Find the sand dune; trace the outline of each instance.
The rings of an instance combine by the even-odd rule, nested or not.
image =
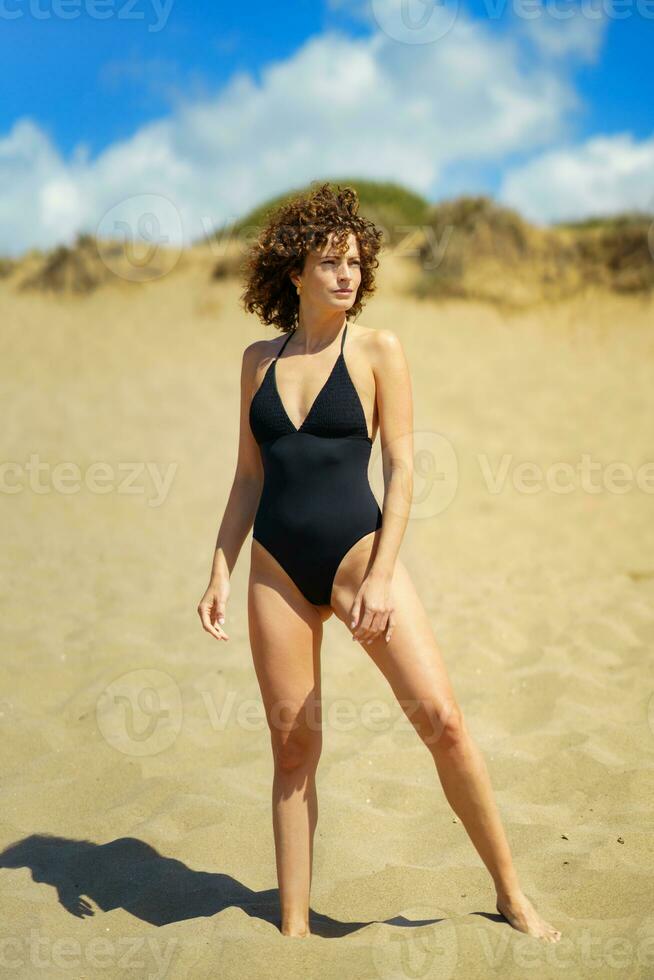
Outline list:
[[[160,280],[103,284],[82,298],[15,290],[10,277],[0,281],[5,399],[3,454],[5,462],[1,692],[3,802],[0,829],[4,975],[63,977],[332,977],[651,977],[654,973],[654,931],[651,842],[654,789],[654,701],[649,670],[654,632],[654,469],[652,462],[654,299],[596,291],[510,316],[482,303],[420,301],[410,295],[411,266],[389,255],[360,322],[397,331],[411,363],[415,395],[416,502],[401,552],[427,607],[469,725],[484,752],[526,892],[566,937],[549,949],[516,933],[496,915],[490,879],[442,794],[430,756],[401,718],[383,679],[337,621],[326,623],[323,650],[325,744],[320,771],[311,939],[292,943],[278,933],[270,799],[271,758],[247,637],[246,600],[249,539],[235,571],[226,627],[232,639],[220,646],[202,632],[196,613],[235,464],[239,358],[243,347],[263,331],[238,308],[239,282],[210,278],[216,257],[208,246],[191,250]],[[367,711],[377,700],[388,705],[388,720],[374,726]],[[379,443],[373,449],[371,481],[381,501]],[[346,698],[355,722],[343,725],[336,709]],[[595,467],[585,477],[584,453]]]

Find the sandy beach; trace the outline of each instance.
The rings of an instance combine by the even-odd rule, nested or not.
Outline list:
[[[431,759],[368,657],[335,617],[326,622],[322,657],[325,741],[318,773],[319,814],[313,871],[311,938],[293,941],[280,935],[271,816],[272,757],[248,642],[246,599],[250,536],[234,571],[226,624],[230,642],[220,645],[203,632],[195,609],[207,583],[213,547],[236,461],[240,358],[244,346],[268,332],[240,309],[238,280],[211,280],[211,248],[188,249],[167,276],[149,283],[110,282],[82,297],[16,291],[10,279],[0,280],[4,387],[1,711],[2,757],[0,974],[18,978],[347,977],[351,980],[410,978],[643,978],[654,977],[654,890],[652,863],[654,784],[654,697],[651,676],[654,611],[653,297],[597,292],[511,314],[472,300],[418,301],[409,293],[410,267],[396,255],[383,258],[376,293],[359,322],[398,333],[412,368],[416,452],[415,499],[401,554],[422,596],[464,713],[486,760],[526,894],[564,936],[556,948],[518,934],[496,913],[491,879],[445,799]],[[370,479],[380,504],[383,492],[378,439],[373,447]]]

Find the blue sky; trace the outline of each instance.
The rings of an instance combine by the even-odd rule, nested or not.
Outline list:
[[[449,7],[450,20],[433,38],[416,23],[429,12],[426,0],[408,0],[414,20],[408,34],[396,17],[402,0],[296,0],[277,6],[255,0],[243,5],[183,0],[2,0],[0,18],[0,187],[0,252],[69,240],[77,228],[91,229],[108,209],[132,194],[160,194],[173,201],[188,239],[289,186],[340,173],[399,180],[433,200],[459,193],[490,192],[540,222],[654,204],[654,3],[624,0],[613,11],[608,0],[587,0],[582,8],[557,0],[528,15],[534,0],[488,0]]]

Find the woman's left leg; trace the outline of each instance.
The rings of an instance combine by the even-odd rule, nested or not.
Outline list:
[[[392,582],[395,620],[395,629],[388,643],[382,634],[369,643],[360,643],[386,678],[404,711],[433,757],[446,798],[461,821],[495,882],[498,909],[516,929],[552,942],[557,942],[562,935],[540,916],[522,891],[495,801],[484,760],[469,732],[453,691],[428,617],[404,564],[398,557]],[[350,609],[368,562],[365,548],[353,550],[339,568],[332,595],[332,606],[337,616],[349,627]]]

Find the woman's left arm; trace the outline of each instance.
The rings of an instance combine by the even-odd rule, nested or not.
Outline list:
[[[368,643],[384,629],[389,641],[394,624],[390,591],[390,585],[396,560],[408,521],[413,493],[413,407],[411,381],[408,363],[399,339],[392,330],[383,329],[374,332],[374,342],[370,346],[371,363],[375,379],[384,484],[384,496],[382,510],[382,526],[375,557],[360,589],[352,609],[352,624],[357,623],[362,604],[366,611],[353,632],[353,637]]]

